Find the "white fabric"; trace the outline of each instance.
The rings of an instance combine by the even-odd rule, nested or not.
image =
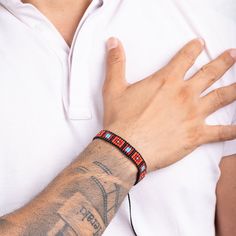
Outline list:
[[[102,4],[98,0],[93,1],[78,27],[71,51],[54,27],[36,8],[29,4],[23,4],[18,0],[0,0],[0,146],[0,215],[4,215],[22,206],[34,197],[67,165],[80,153],[102,127],[102,99],[101,90],[104,80],[105,62],[105,42],[110,35],[120,38],[124,45],[127,56],[127,80],[131,83],[144,78],[163,66],[188,40],[197,37],[204,37],[208,47],[198,60],[189,75],[227,48],[236,47],[236,23],[235,16],[231,10],[236,8],[234,0],[209,1],[179,0],[107,0]],[[228,143],[220,143],[205,145],[199,148],[183,160],[169,167],[151,174],[142,182],[130,191],[133,204],[133,220],[138,235],[145,236],[214,236],[215,189],[220,173],[218,165],[223,155],[236,154],[236,145],[235,141]],[[104,234],[105,236],[120,235],[129,236],[133,235],[129,224],[127,198],[122,205],[118,213]],[[234,103],[211,115],[206,121],[210,124],[231,124],[235,119],[236,104]],[[236,71],[234,66],[213,88],[232,83],[236,81]],[[231,3],[231,8],[222,8],[220,3],[226,7],[227,1]]]

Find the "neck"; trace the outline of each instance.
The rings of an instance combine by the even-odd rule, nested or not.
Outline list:
[[[93,0],[66,0],[68,1],[62,0],[22,0],[23,3],[30,3],[39,9],[54,25],[61,34],[64,39],[67,43],[70,46],[76,29],[84,13],[91,2]]]

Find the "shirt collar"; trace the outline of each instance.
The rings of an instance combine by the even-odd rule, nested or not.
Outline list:
[[[31,27],[38,23],[38,22],[42,21],[42,17],[39,17],[39,15],[33,15],[32,8],[33,8],[36,10],[38,10],[35,6],[29,3],[22,3],[22,1],[20,0],[0,0],[0,4],[4,7],[16,17],[21,21]],[[92,0],[92,3],[90,4],[96,4],[99,6],[103,6],[104,4],[107,0]]]

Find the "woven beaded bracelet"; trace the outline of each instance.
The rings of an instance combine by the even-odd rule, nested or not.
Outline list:
[[[146,163],[139,152],[137,152],[135,148],[119,136],[110,131],[105,130],[101,130],[94,138],[93,140],[96,139],[101,139],[111,144],[117,148],[129,159],[135,164],[138,169],[137,178],[135,185],[142,180],[145,176],[147,171],[147,167]]]

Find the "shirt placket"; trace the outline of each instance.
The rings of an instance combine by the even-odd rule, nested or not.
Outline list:
[[[98,10],[102,8],[103,4],[103,0],[93,0],[93,1],[85,13],[76,31],[72,44],[71,49],[68,60],[69,66],[68,96],[68,107],[67,114],[69,119],[74,121],[79,120],[88,120],[92,119],[91,100],[90,94],[89,67],[89,59],[92,41],[93,32],[91,28],[87,26],[89,20]]]

